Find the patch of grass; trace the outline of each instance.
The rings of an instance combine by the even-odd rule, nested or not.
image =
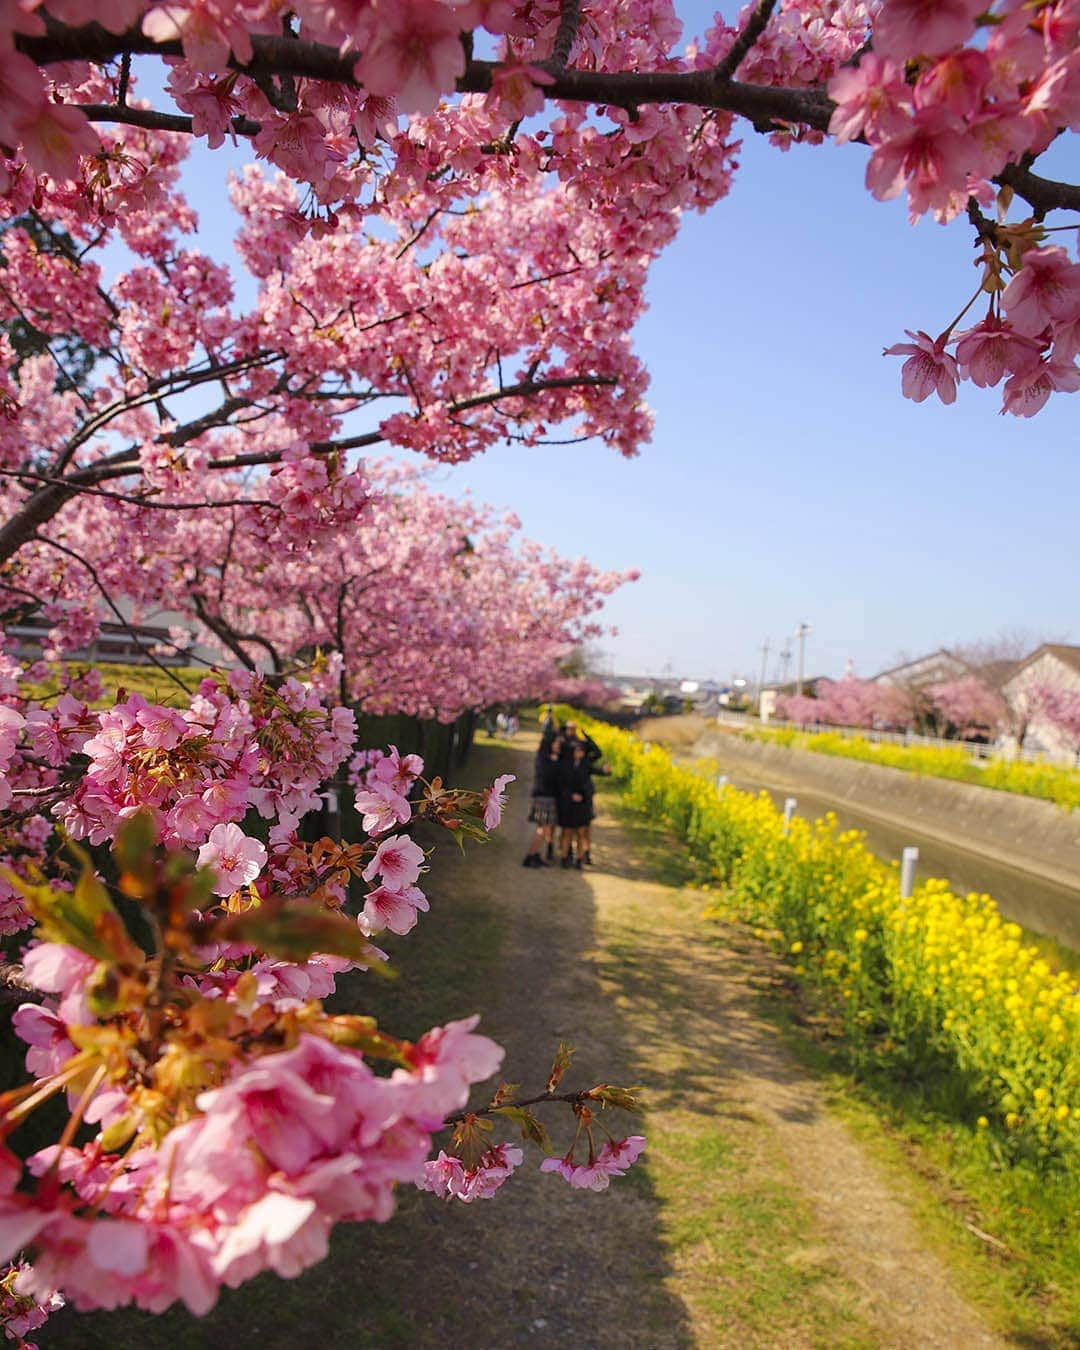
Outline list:
[[[100,662],[96,666],[103,678],[103,696],[89,704],[93,708],[111,707],[119,690],[141,694],[149,702],[170,706],[184,699],[184,694],[177,684],[155,666]],[[20,692],[26,698],[48,703],[62,690],[58,674],[44,681],[21,683]],[[201,679],[216,672],[205,666],[169,666],[170,670],[189,688],[194,690]],[[94,663],[71,663],[68,668],[73,673],[93,669]]]
[[[966,1294],[1000,1329],[1025,1344],[1064,1348],[1080,1345],[1080,1232],[1075,1221],[1080,1209],[1080,1177],[1060,1172],[1045,1174],[999,1162],[982,1132],[957,1120],[947,1107],[935,1108],[948,1097],[931,1082],[904,1079],[884,1071],[854,1074],[845,1057],[843,1043],[831,1036],[806,990],[782,978],[758,981],[758,1009],[781,1033],[790,1052],[827,1090],[829,1107],[898,1185],[921,1226],[960,1277]],[[744,934],[745,944],[765,950],[750,933]]]

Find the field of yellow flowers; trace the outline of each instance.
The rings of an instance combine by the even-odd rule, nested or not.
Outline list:
[[[812,822],[796,817],[785,834],[783,818],[767,796],[716,788],[708,764],[692,769],[676,766],[665,751],[621,730],[590,721],[588,725],[631,805],[664,822],[684,841],[702,882],[717,890],[717,911],[748,923],[784,949],[797,975],[812,984],[841,1019],[854,1057],[913,1079],[943,1074],[955,1088],[955,1111],[981,1132],[1000,1165],[1025,1161],[1044,1171],[1080,1171],[1080,991],[1071,975],[1054,972],[987,896],[952,894],[944,881],[926,880],[909,899],[900,899],[897,869],[871,855],[858,832],[840,832],[832,818]]]
[[[873,763],[914,773],[972,783],[991,788],[1050,801],[1067,810],[1080,809],[1080,771],[1048,763],[1015,761],[998,757],[982,760],[974,758],[961,747],[906,746],[885,742],[873,742],[861,736],[846,737],[834,732],[801,732],[788,728],[769,729],[762,727],[745,732],[749,737],[768,740],[800,749]]]

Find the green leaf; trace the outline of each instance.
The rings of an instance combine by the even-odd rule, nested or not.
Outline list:
[[[0,869],[23,899],[26,909],[37,922],[36,934],[45,941],[71,945],[101,961],[139,965],[143,960],[142,952],[129,936],[104,887],[95,874],[88,854],[76,846],[68,844],[81,866],[80,875],[72,891],[56,888],[45,882],[34,884],[7,869]]]
[[[530,1111],[524,1108],[513,1106],[504,1106],[495,1108],[496,1113],[512,1120],[520,1127],[523,1139],[535,1143],[547,1154],[552,1154],[555,1150],[545,1127],[539,1119]]]
[[[319,953],[341,956],[362,962],[373,970],[381,970],[382,961],[353,920],[310,903],[286,901],[265,903],[244,913],[227,916],[213,925],[212,941],[248,943],[265,952],[291,961],[302,962]]]

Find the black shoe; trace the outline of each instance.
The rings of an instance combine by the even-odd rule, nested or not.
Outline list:
[[[569,868],[574,864],[572,859],[568,854],[561,859],[561,866],[565,869]]]
[[[522,865],[527,868],[534,868],[543,866],[539,856],[535,854],[527,854],[523,861]]]
[[[582,870],[582,859],[578,858],[574,863],[575,868],[578,870]]]
[[[548,843],[546,849],[546,857],[549,862],[554,859],[554,848],[552,843]]]
[[[591,866],[592,865],[591,850],[586,850],[583,855],[583,859],[584,863]]]

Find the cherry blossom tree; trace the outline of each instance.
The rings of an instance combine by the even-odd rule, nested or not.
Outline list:
[[[228,512],[188,512],[162,544],[163,555],[181,577],[176,603],[205,628],[208,641],[218,640],[225,656],[278,672],[302,668],[323,687],[336,687],[340,701],[370,714],[398,712],[450,722],[466,710],[545,694],[559,660],[580,643],[604,631],[593,617],[611,591],[638,573],[602,573],[582,559],[569,560],[518,537],[520,522],[510,512],[498,518],[490,508],[435,492],[411,470],[383,463],[367,465],[368,485],[364,511],[352,529],[268,560],[258,540],[236,531]]]
[[[863,680],[849,674],[839,681],[819,680],[813,697],[804,695],[781,697],[777,703],[777,715],[802,726],[821,725],[890,730],[904,730],[915,724],[916,708],[909,691],[893,685],[872,680]]]
[[[1009,724],[1009,711],[1002,697],[976,676],[971,675],[931,686],[926,692],[941,720],[965,740],[979,735],[994,734]]]

